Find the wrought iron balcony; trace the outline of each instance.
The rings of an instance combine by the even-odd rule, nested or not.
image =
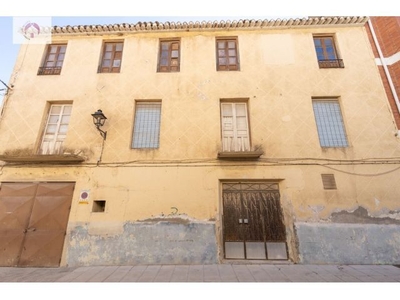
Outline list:
[[[321,68],[344,68],[343,60],[341,59],[330,59],[328,60],[318,60],[319,66]]]
[[[37,75],[59,75],[61,71],[61,67],[39,67],[39,69]]]

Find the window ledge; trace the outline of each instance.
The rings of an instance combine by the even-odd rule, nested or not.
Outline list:
[[[22,162],[27,163],[54,163],[67,164],[80,163],[86,160],[82,157],[77,155],[22,155],[18,156],[14,155],[0,155],[0,160],[5,162],[12,163],[18,163]]]
[[[262,155],[265,153],[262,151],[221,151],[219,152],[218,153],[218,159],[228,159],[226,160],[233,159],[257,159]]]

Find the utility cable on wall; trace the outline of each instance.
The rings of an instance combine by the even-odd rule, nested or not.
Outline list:
[[[361,173],[351,172],[332,167],[333,166],[347,166],[384,165],[390,165],[395,164],[400,165],[400,160],[373,161],[359,162],[352,162],[348,161],[344,163],[329,162],[325,163],[317,162],[279,162],[270,163],[260,162],[241,162],[237,163],[229,162],[222,162],[215,159],[211,160],[207,163],[201,163],[197,162],[193,163],[188,162],[182,163],[184,162],[179,163],[175,161],[169,163],[163,162],[143,163],[131,162],[103,163],[100,164],[101,156],[100,160],[96,163],[66,164],[61,167],[69,167],[73,168],[80,167],[94,168],[92,167],[114,168],[118,167],[123,168],[136,168],[145,167],[147,168],[152,167],[156,168],[189,167],[222,167],[220,168],[229,167],[271,167],[294,166],[314,166],[327,168],[335,171],[357,176],[366,176],[368,177],[385,175],[396,171],[400,169],[400,166],[388,171],[377,173]],[[43,168],[44,165],[50,168],[60,168],[60,165],[39,163],[41,164],[14,163],[5,165],[2,167],[19,168]]]

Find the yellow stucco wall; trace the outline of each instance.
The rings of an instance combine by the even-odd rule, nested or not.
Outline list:
[[[109,133],[102,160],[111,162],[150,159],[186,159],[213,158],[220,147],[220,120],[219,101],[223,98],[248,99],[252,146],[262,144],[266,151],[266,157],[327,157],[319,146],[310,97],[339,97],[350,145],[345,154],[346,158],[375,156],[377,152],[383,157],[392,155],[395,130],[380,80],[363,27],[355,28],[332,28],[301,30],[276,30],[255,32],[151,33],[122,36],[124,47],[121,72],[117,74],[97,73],[102,43],[106,39],[116,39],[116,36],[68,37],[67,51],[61,75],[55,76],[36,76],[46,45],[22,46],[13,76],[14,87],[1,124],[3,132],[1,136],[2,150],[37,146],[40,141],[41,130],[47,102],[73,101],[72,117],[65,147],[76,149],[88,149],[91,161],[96,161],[101,143],[97,133],[92,127],[90,114],[101,107],[108,118],[105,128]],[[130,149],[135,100],[162,100],[162,112],[160,148],[154,151],[140,151]],[[319,69],[312,40],[312,33],[335,33],[338,47],[345,65],[345,69]],[[215,35],[238,36],[241,72],[217,72],[215,65]],[[158,39],[170,37],[181,37],[181,70],[176,73],[157,73]],[[22,116],[26,126],[13,125]],[[66,37],[56,37],[53,42],[66,41]],[[343,157],[336,151],[328,157]],[[371,137],[378,142],[371,147]]]
[[[69,153],[79,152],[87,158],[83,166],[31,167],[16,167],[4,166],[0,174],[0,181],[75,181],[76,185],[70,217],[70,224],[89,222],[93,232],[102,233],[106,223],[109,230],[119,233],[125,221],[134,221],[172,213],[171,207],[177,207],[179,213],[201,221],[217,220],[217,236],[220,235],[220,220],[222,212],[220,200],[220,180],[267,180],[279,182],[282,205],[290,239],[294,243],[292,226],[294,221],[313,221],[328,220],[331,213],[363,206],[373,214],[399,209],[398,164],[374,164],[317,166],[332,160],[351,160],[400,157],[399,139],[395,137],[396,129],[364,27],[323,27],[319,28],[190,32],[163,32],[94,36],[54,36],[53,42],[69,42],[61,74],[52,76],[36,76],[45,51],[45,45],[22,46],[11,81],[14,87],[10,94],[0,124],[0,154],[15,149],[36,150],[39,144],[49,103],[72,102],[73,106],[65,147]],[[221,150],[220,99],[239,99],[248,101],[251,143],[252,147],[261,145],[265,153],[258,162],[225,162],[217,159],[217,152]],[[338,97],[348,137],[349,147],[324,149],[320,147],[312,106],[312,97]],[[141,150],[131,149],[135,100],[162,100],[160,147],[154,150]],[[319,69],[311,34],[335,34],[339,53],[344,62],[345,69]],[[238,36],[240,72],[218,72],[215,65],[215,36]],[[181,38],[180,73],[156,73],[159,38]],[[97,74],[103,40],[124,40],[121,72],[116,74]],[[92,123],[91,114],[101,108],[108,119],[103,129],[108,132],[100,165],[96,165],[101,153],[102,139]],[[328,191],[323,189],[321,179],[323,173],[335,174],[338,190]],[[92,200],[107,200],[106,212],[101,214],[92,212]],[[83,190],[90,190],[90,204],[79,204],[79,193]],[[281,158],[302,159],[298,161],[283,162]]]

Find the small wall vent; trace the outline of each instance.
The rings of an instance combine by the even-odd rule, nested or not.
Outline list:
[[[337,188],[335,180],[334,174],[321,174],[322,181],[324,189],[329,190],[337,189]]]

